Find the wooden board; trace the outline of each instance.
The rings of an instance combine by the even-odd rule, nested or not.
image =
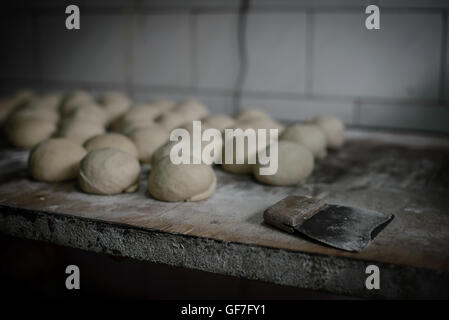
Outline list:
[[[9,207],[38,210],[51,213],[83,217],[155,230],[260,246],[326,255],[347,257],[358,260],[374,261],[390,264],[444,271],[449,271],[449,149],[438,147],[424,147],[433,139],[419,138],[422,143],[419,147],[414,146],[412,138],[399,135],[390,136],[399,142],[408,141],[412,143],[391,144],[392,139],[367,139],[356,135],[339,151],[330,153],[328,157],[318,163],[312,176],[305,185],[290,187],[276,187],[259,184],[250,177],[229,174],[216,167],[218,182],[216,193],[208,200],[196,203],[165,203],[150,198],[146,192],[149,168],[145,167],[142,172],[140,189],[137,193],[114,196],[103,196],[87,195],[78,190],[74,182],[50,184],[31,181],[26,170],[27,152],[4,148],[0,152],[0,204]],[[365,251],[358,253],[349,253],[312,243],[298,236],[281,232],[263,223],[262,212],[270,205],[291,194],[305,195],[321,198],[330,203],[361,207],[395,214],[395,218]]]

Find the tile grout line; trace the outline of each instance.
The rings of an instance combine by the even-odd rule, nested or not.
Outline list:
[[[441,16],[442,22],[441,42],[440,55],[440,61],[439,80],[438,97],[440,104],[444,104],[446,99],[445,94],[447,82],[446,78],[447,74],[447,50],[448,42],[447,44],[448,36],[448,11],[444,11]]]
[[[305,86],[305,96],[313,95],[313,91],[314,71],[313,72],[314,66],[314,31],[315,33],[314,27],[315,13],[312,11],[308,11],[306,14],[306,66],[305,75],[306,79]]]
[[[198,32],[197,34],[198,26],[198,14],[195,10],[191,10],[189,17],[189,24],[190,42],[189,40],[190,48],[190,84],[191,90],[193,95],[198,95],[199,81],[199,64],[198,51],[197,49],[199,44],[198,41]]]

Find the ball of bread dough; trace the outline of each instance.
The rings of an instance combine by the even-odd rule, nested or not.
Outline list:
[[[256,157],[258,152],[271,143],[271,139],[273,139],[269,130],[266,130],[264,137],[265,141],[264,145],[259,139],[257,129],[279,129],[277,123],[270,119],[258,118],[260,119],[256,119],[236,122],[230,129],[241,129],[244,136],[247,129],[253,129],[255,134],[254,139],[244,138],[244,163],[240,164],[237,163],[236,153],[237,141],[238,137],[232,137],[233,141],[227,138],[225,133],[222,154],[222,167],[225,171],[238,174],[249,174],[252,172]],[[232,163],[226,163],[226,146],[232,144],[233,148],[233,159]],[[253,140],[255,144],[250,150],[249,145]]]
[[[63,115],[75,108],[81,105],[87,104],[91,104],[95,103],[94,99],[88,92],[81,90],[77,90],[69,93],[64,97],[60,106],[60,111],[62,115]]]
[[[278,146],[278,168],[276,173],[272,175],[260,175],[260,167],[266,167],[269,165],[263,165],[258,162],[257,164],[253,166],[253,173],[255,178],[260,182],[271,185],[283,186],[292,185],[304,182],[309,177],[313,170],[314,166],[314,159],[312,153],[305,147],[289,141],[279,141]],[[273,144],[269,146],[269,152],[271,152]]]
[[[106,133],[99,135],[95,136],[87,140],[84,144],[85,149],[89,152],[96,149],[109,148],[114,148],[120,150],[129,154],[138,159],[138,151],[134,143],[127,137],[123,135],[115,133]]]
[[[112,123],[111,129],[116,132],[126,133],[127,130],[129,132],[131,127],[136,127],[148,126],[149,124],[153,124],[155,119],[162,113],[162,110],[149,104],[138,104],[132,106],[128,111],[119,118]]]
[[[325,135],[327,143],[327,147],[333,149],[337,149],[343,145],[344,141],[344,135],[345,127],[342,121],[337,118],[333,116],[325,115],[321,115],[323,116],[318,116],[310,120],[309,119],[309,123],[315,124],[320,127]]]
[[[50,122],[56,123],[59,119],[59,113],[54,109],[45,107],[38,101],[34,97],[25,103],[20,106],[15,108],[7,117],[6,122],[19,118],[38,119]]]
[[[90,151],[81,162],[78,180],[78,184],[83,191],[90,194],[109,195],[118,194],[124,192],[133,192],[137,190],[139,182],[140,169],[140,165],[137,159],[129,154],[120,150],[112,148],[104,148]]]
[[[53,121],[49,121],[41,119],[15,117],[8,120],[5,126],[5,133],[9,143],[15,147],[20,148],[28,149],[33,147],[40,142],[52,136],[56,129],[56,125]]]
[[[62,101],[62,97],[60,94],[54,93],[48,93],[42,95],[33,97],[29,100],[33,105],[43,109],[50,109],[56,112],[59,110],[60,105]]]
[[[162,126],[163,127],[170,131],[173,129],[178,127],[185,123],[185,122],[189,120],[182,114],[175,111],[171,111],[163,114],[159,117],[157,118],[156,122]]]
[[[165,99],[153,99],[155,100],[150,100],[149,103],[151,105],[161,109],[164,112],[166,112],[173,109],[176,105],[176,104],[174,101]]]
[[[259,119],[271,119],[271,116],[269,115],[264,111],[260,109],[256,108],[248,108],[239,113],[236,117],[237,122],[238,121],[245,121]]]
[[[28,101],[33,95],[32,91],[26,90],[21,90],[11,95],[4,98],[0,99],[0,124],[2,124],[10,113],[17,107]]]
[[[315,157],[321,159],[326,156],[326,138],[324,134],[321,129],[317,125],[309,124],[297,124],[288,127],[282,134],[280,138],[283,140],[289,141],[300,144],[310,150]]]
[[[151,163],[151,159],[154,152],[161,146],[166,143],[169,139],[169,132],[162,127],[156,125],[151,127],[145,128],[138,128],[131,132],[128,136],[135,144],[138,150],[139,156],[139,160],[143,163]]]
[[[104,110],[100,106],[95,103],[88,103],[75,107],[74,107],[69,111],[66,112],[63,116],[64,119],[78,122],[86,122],[98,125],[99,126],[105,126],[108,120],[108,116]]]
[[[176,112],[184,116],[185,122],[194,120],[198,120],[208,115],[209,113],[208,109],[202,104],[199,102],[195,100],[188,100],[176,106]]]
[[[216,130],[222,131],[226,128],[233,126],[235,124],[235,120],[232,118],[226,115],[222,114],[218,114],[216,115],[210,115],[204,118],[203,120],[203,124],[207,125],[208,127],[218,129]]]
[[[130,98],[123,94],[119,92],[108,92],[101,96],[98,101],[103,108],[107,115],[108,123],[113,121],[128,111],[131,106],[132,102]]]
[[[72,140],[80,144],[82,144],[90,138],[100,134],[103,134],[105,131],[104,127],[94,123],[79,121],[73,121],[69,119],[62,122],[60,125],[56,135],[59,137],[64,137]]]
[[[216,175],[211,167],[203,164],[182,164],[176,165],[171,162],[170,157],[165,157],[159,161],[158,165],[151,169],[148,181],[148,190],[150,195],[157,199],[170,202],[185,201],[199,201],[208,198],[214,193],[216,186]]]
[[[48,140],[44,141],[39,144],[31,151],[28,164],[30,173],[33,178],[39,181],[50,182],[58,182],[74,179],[78,176],[80,161],[86,154],[86,150],[80,145],[70,140],[62,138],[53,138]]]

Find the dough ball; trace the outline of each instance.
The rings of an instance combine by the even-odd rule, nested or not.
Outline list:
[[[78,180],[78,184],[83,191],[90,194],[111,195],[123,192],[133,192],[137,190],[139,182],[140,169],[140,165],[137,159],[131,155],[118,149],[110,148],[91,150],[81,162]]]
[[[28,149],[33,147],[40,142],[52,136],[56,129],[56,124],[52,121],[48,121],[40,119],[28,118],[23,118],[17,117],[9,119],[5,126],[5,133],[7,138],[11,145],[20,148]]]
[[[54,109],[46,107],[42,104],[40,99],[36,99],[32,98],[25,103],[14,109],[7,117],[6,122],[19,118],[37,119],[45,121],[50,122],[56,123],[59,119],[59,113]]]
[[[158,165],[153,168],[150,173],[148,183],[148,190],[150,195],[159,200],[171,202],[184,201],[199,201],[208,198],[214,193],[216,186],[216,175],[211,167],[203,164],[182,164],[176,165],[171,162],[170,157],[165,157],[159,161]]]
[[[78,121],[66,120],[60,124],[57,134],[58,137],[64,137],[72,140],[80,144],[82,144],[87,140],[92,137],[105,133],[104,127],[94,123]]]
[[[50,109],[54,111],[54,112],[58,112],[60,105],[62,101],[62,96],[59,94],[53,93],[49,93],[39,96],[37,96],[29,100],[30,101],[36,106],[43,109]]]
[[[240,121],[235,124],[229,129],[239,129],[243,130],[243,135],[247,129],[254,129],[255,136],[254,139],[244,138],[244,163],[238,165],[236,155],[237,138],[233,136],[233,142],[229,141],[226,141],[226,135],[224,139],[222,155],[222,167],[225,171],[238,174],[250,174],[253,170],[257,153],[271,143],[270,139],[274,138],[270,134],[269,130],[266,131],[265,140],[265,144],[262,144],[259,140],[257,129],[279,129],[277,123],[270,119],[260,119]],[[233,143],[233,163],[226,163],[226,145]],[[248,145],[253,140],[255,144],[251,150]]]
[[[30,99],[33,95],[32,91],[26,90],[21,90],[9,96],[4,98],[0,99],[0,124],[2,124],[10,113],[17,107],[26,102]]]
[[[326,157],[326,138],[322,130],[317,125],[309,124],[297,124],[288,127],[283,133],[280,138],[283,140],[289,141],[300,144],[310,150],[314,156],[320,159]]]
[[[278,131],[278,136],[282,133],[285,128],[285,126],[277,121],[269,118],[259,118],[255,119],[252,119],[243,121],[239,121],[234,124],[233,128],[252,128],[256,130],[259,129],[266,129],[268,133],[270,129],[277,129]]]
[[[91,138],[84,143],[84,147],[88,152],[93,150],[105,148],[114,148],[120,150],[129,154],[138,159],[138,151],[134,143],[127,137],[123,135],[115,133],[106,133],[104,134],[98,135]]]
[[[95,100],[94,99],[88,92],[81,90],[77,90],[68,94],[64,97],[60,106],[60,111],[62,115],[63,115],[75,108],[85,104],[95,104]]]
[[[176,103],[174,101],[165,99],[154,99],[156,100],[152,100],[148,103],[151,105],[161,109],[164,112],[166,112],[173,109],[176,105]]]
[[[187,119],[186,118],[183,114],[173,111],[162,114],[156,121],[156,122],[165,128],[170,131],[173,129],[178,127],[185,123]]]
[[[123,94],[119,92],[108,92],[101,96],[98,100],[101,106],[106,111],[108,123],[113,121],[128,111],[131,106],[132,102],[130,98]]]
[[[210,115],[204,118],[203,120],[203,124],[207,125],[208,127],[218,129],[216,130],[222,131],[226,128],[233,126],[235,124],[235,120],[232,118],[226,115],[220,114],[216,114],[218,115]]]
[[[209,113],[208,109],[202,104],[199,102],[195,100],[187,100],[177,106],[176,111],[180,114],[184,116],[185,122],[194,120],[198,120],[208,115]]]
[[[245,121],[259,119],[271,119],[271,116],[269,115],[264,111],[260,109],[256,108],[248,108],[239,113],[236,117],[237,122],[238,121]]]
[[[260,182],[271,185],[283,186],[296,184],[304,182],[309,177],[313,170],[314,166],[314,159],[312,153],[305,147],[289,141],[279,141],[278,146],[278,167],[277,172],[273,175],[260,175],[260,167],[268,167],[268,165],[262,165],[258,162],[253,168],[254,177]],[[270,152],[272,145],[268,146],[268,152]]]
[[[151,127],[145,128],[139,128],[131,132],[128,136],[134,143],[138,149],[139,155],[139,160],[143,163],[151,163],[151,159],[155,151],[169,140],[169,132],[165,129],[156,125]]]
[[[343,145],[344,139],[344,135],[345,127],[342,121],[337,118],[333,116],[326,115],[322,115],[314,118],[309,121],[309,123],[315,124],[321,128],[325,135],[327,142],[327,147],[333,149],[337,149]]]
[[[108,116],[104,110],[100,106],[95,103],[88,103],[73,108],[69,111],[66,112],[63,116],[63,118],[69,120],[79,122],[86,122],[98,125],[99,126],[104,126],[107,122]]]
[[[132,127],[138,128],[137,127],[147,126],[154,123],[154,119],[162,114],[162,110],[149,104],[138,104],[131,107],[128,111],[115,121],[112,125],[112,131],[124,133],[131,130],[129,129]]]
[[[39,144],[31,151],[28,164],[30,173],[33,178],[39,181],[50,182],[57,182],[74,179],[77,177],[79,170],[79,165],[81,160],[86,154],[86,150],[80,145],[70,140],[62,138],[54,138],[42,142]]]

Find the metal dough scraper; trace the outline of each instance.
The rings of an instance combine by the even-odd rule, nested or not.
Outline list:
[[[359,252],[366,248],[379,232],[389,224],[395,215],[382,213],[370,210],[338,205],[326,204],[323,200],[300,196],[288,196],[264,211],[264,221],[271,225],[291,233],[298,232],[305,236],[330,246],[347,251]]]

